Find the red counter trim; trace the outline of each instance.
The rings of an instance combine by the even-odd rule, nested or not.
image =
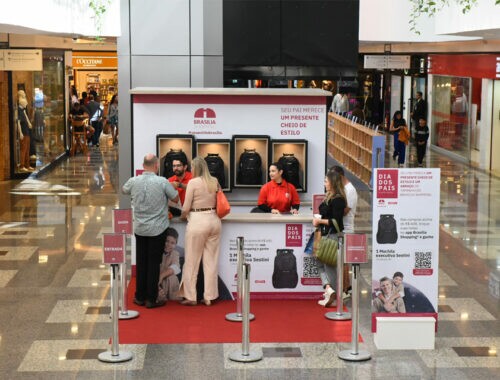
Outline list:
[[[296,105],[311,105],[325,107],[326,113],[326,102],[324,96],[285,96],[281,95],[277,96],[269,95],[173,95],[151,94],[132,94],[134,104],[142,103],[161,104],[273,104]]]

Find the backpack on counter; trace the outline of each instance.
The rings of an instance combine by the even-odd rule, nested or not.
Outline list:
[[[262,161],[260,155],[253,149],[245,149],[243,153],[240,155],[238,175],[237,178],[239,184],[248,185],[262,185]]]
[[[396,221],[393,214],[386,214],[384,215],[380,215],[376,237],[377,243],[380,244],[392,244],[396,243],[398,238]]]
[[[222,189],[226,187],[225,180],[224,166],[224,162],[218,153],[208,153],[206,157],[204,158],[207,164],[209,171],[212,176],[216,177]]]
[[[178,160],[182,161],[187,162],[187,158],[186,154],[181,150],[183,149],[170,149],[164,157],[164,159],[163,176],[168,179],[170,177],[174,175],[172,165],[173,160]]]
[[[274,261],[274,269],[272,277],[272,281],[273,287],[277,289],[286,288],[295,288],[298,283],[297,262],[292,249],[278,249],[277,254]]]
[[[283,168],[283,173],[286,180],[290,183],[294,185],[296,189],[301,189],[299,174],[299,169],[300,165],[298,160],[293,153],[289,154],[283,153],[283,156],[277,161]]]

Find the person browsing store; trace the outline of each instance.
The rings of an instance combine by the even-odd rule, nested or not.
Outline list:
[[[174,175],[168,178],[168,180],[178,192],[181,204],[184,204],[186,188],[189,181],[193,178],[192,173],[187,170],[188,168],[187,162],[182,158],[179,160],[172,160],[172,167]]]
[[[259,194],[258,205],[252,212],[258,212],[278,214],[286,212],[290,212],[293,214],[297,214],[300,206],[300,200],[296,189],[294,185],[286,181],[283,175],[283,168],[280,163],[275,162],[270,165],[269,172],[270,181],[264,185],[262,187]]]

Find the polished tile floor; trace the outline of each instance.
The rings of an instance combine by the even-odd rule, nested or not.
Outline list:
[[[117,150],[103,151],[93,150],[87,155],[67,159],[46,175],[25,180],[0,182],[0,327],[0,379],[203,379],[447,379],[500,379],[500,359],[497,352],[500,346],[499,306],[500,284],[500,180],[431,152],[427,156],[427,166],[442,168],[439,297],[440,320],[435,350],[376,350],[370,330],[369,296],[363,293],[361,302],[360,332],[365,340],[359,347],[372,353],[372,360],[360,363],[344,362],[337,357],[338,352],[350,346],[343,344],[279,343],[251,345],[263,349],[266,358],[258,363],[240,364],[229,361],[227,356],[240,346],[233,344],[161,345],[131,345],[120,347],[135,354],[133,360],[122,364],[105,364],[95,359],[98,353],[108,350],[111,332],[108,270],[101,263],[101,234],[111,230],[111,209],[118,207],[117,184]],[[360,232],[371,233],[371,193],[364,189],[359,191],[360,198],[356,223]],[[370,265],[362,266],[362,289],[367,290],[371,274]],[[386,166],[395,166],[387,152]]]

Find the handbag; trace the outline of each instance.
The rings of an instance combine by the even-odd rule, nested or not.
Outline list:
[[[330,266],[336,266],[337,261],[338,247],[338,240],[330,237],[329,234],[324,236],[321,235],[321,230],[318,228],[315,232],[315,239],[313,251],[317,259],[323,263]],[[333,222],[334,226],[338,234],[340,231],[337,223],[334,219]]]
[[[228,201],[225,195],[220,187],[219,187],[217,192],[216,203],[216,212],[219,218],[223,218],[228,214],[230,213],[230,206]]]
[[[406,145],[408,144],[410,137],[410,133],[407,127],[406,126],[399,130],[398,139],[399,141],[404,143]]]

